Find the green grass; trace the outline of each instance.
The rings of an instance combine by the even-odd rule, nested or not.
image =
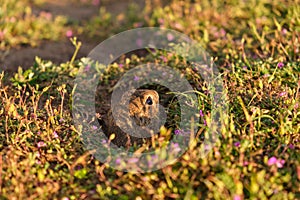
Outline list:
[[[75,128],[72,120],[71,105],[73,82],[79,68],[87,64],[84,58],[57,65],[37,58],[32,68],[25,71],[19,70],[8,83],[2,72],[0,86],[0,148],[1,198],[8,199],[141,199],[300,199],[300,59],[299,55],[300,11],[299,1],[231,1],[225,4],[220,1],[200,1],[196,4],[175,0],[162,8],[147,5],[139,22],[145,26],[161,26],[181,31],[201,43],[213,57],[222,74],[223,83],[228,95],[227,101],[229,110],[228,117],[222,119],[221,139],[206,157],[200,158],[200,140],[174,164],[157,171],[141,174],[134,174],[117,171],[98,161],[88,152],[83,147],[79,131]],[[148,62],[165,63],[181,71],[197,91],[204,119],[209,123],[211,112],[211,104],[207,91],[207,84],[192,71],[186,61],[176,56],[161,52],[142,58],[120,59],[118,63],[112,64],[100,83],[107,90],[129,69],[139,64]],[[95,26],[87,29],[96,29],[107,25],[105,19],[121,25],[101,33],[96,31],[90,33],[92,37],[109,35],[120,30],[137,26],[132,12],[123,24],[109,16],[102,21],[96,18],[89,22]],[[15,45],[10,38],[3,43],[2,48],[9,48]],[[33,33],[46,37],[45,33],[35,29]],[[202,123],[201,130],[205,134],[208,130]],[[78,42],[73,41],[75,47],[79,48]],[[30,39],[30,35],[25,34],[26,40]],[[21,16],[23,11],[15,10]]]
[[[42,11],[38,13],[34,13],[31,5],[34,4],[29,0],[22,1],[14,0],[1,0],[0,21],[0,50],[7,50],[13,47],[19,47],[23,45],[37,46],[42,40],[57,40],[62,39],[67,29],[66,25],[67,23],[67,18],[63,16],[54,16],[50,12]]]

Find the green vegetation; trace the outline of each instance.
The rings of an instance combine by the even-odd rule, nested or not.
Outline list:
[[[12,47],[16,47],[22,45],[28,44],[32,46],[37,46],[40,41],[44,39],[53,40],[57,40],[61,38],[67,27],[63,27],[66,25],[67,21],[66,17],[60,16],[53,16],[51,13],[43,11],[38,13],[39,14],[34,13],[30,5],[31,5],[29,0],[20,1],[16,0],[1,0],[0,17],[0,50],[6,50]]]
[[[141,174],[126,173],[112,169],[106,163],[101,163],[83,148],[79,130],[74,127],[71,108],[73,81],[80,67],[87,65],[87,59],[83,58],[58,65],[37,58],[32,67],[27,70],[19,69],[9,80],[3,71],[0,76],[0,151],[0,178],[1,199],[236,199],[300,199],[300,40],[300,8],[299,1],[272,1],[266,0],[232,1],[225,3],[219,0],[207,1],[184,1],[174,0],[161,7],[147,0],[144,12],[137,12],[136,6],[131,5],[125,14],[114,17],[101,8],[98,16],[80,25],[73,25],[72,29],[79,29],[90,37],[107,37],[119,31],[141,26],[156,26],[169,28],[185,33],[202,44],[214,59],[221,72],[228,98],[229,116],[224,121],[220,140],[206,157],[200,158],[200,140],[174,164],[157,171]],[[62,39],[67,28],[65,17],[58,17],[45,20],[45,16],[31,14],[30,1],[0,0],[0,47],[5,50],[23,44],[37,45],[43,39]],[[111,66],[101,81],[108,91],[116,79],[129,69],[139,64],[148,62],[165,63],[180,70],[198,91],[199,99],[205,103],[200,109],[200,116],[209,123],[211,112],[211,104],[208,100],[207,84],[197,77],[182,58],[162,52],[142,58],[133,55],[130,59],[122,58]],[[80,46],[80,42],[72,38],[76,53]],[[202,123],[201,130],[205,134],[208,130]]]

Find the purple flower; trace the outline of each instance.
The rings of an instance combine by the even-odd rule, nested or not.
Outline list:
[[[148,160],[148,167],[152,168],[154,164],[152,160]]]
[[[102,141],[102,144],[106,144],[107,142],[106,138],[105,140],[104,138]]]
[[[98,127],[94,125],[92,127],[93,130],[97,130]]]
[[[82,166],[78,165],[74,168],[76,168],[76,170],[78,170],[82,169]]]
[[[63,118],[60,118],[59,122],[61,123],[65,120]]]
[[[268,164],[267,162],[268,166],[269,166],[275,165],[275,163],[278,168],[282,168],[285,162],[283,159],[278,159],[274,156],[273,155],[270,159],[269,157]]]
[[[249,165],[249,162],[248,161],[244,161],[243,164],[243,166],[245,166]]]
[[[151,156],[152,161],[153,160],[157,160],[158,159],[158,155],[155,154]]]
[[[164,19],[160,18],[158,20],[159,25],[160,24],[164,24]]]
[[[207,124],[206,120],[202,120],[205,122],[203,123],[206,127],[207,125]]]
[[[239,147],[240,146],[240,142],[235,142],[234,145],[235,147]]]
[[[136,28],[141,27],[143,26],[143,22],[137,22],[132,25]]]
[[[160,56],[160,58],[164,61],[162,62],[167,62],[168,61],[166,57],[164,56]]]
[[[181,148],[179,147],[172,147],[172,151],[175,153],[177,153],[181,151]]]
[[[71,36],[72,38],[73,34],[72,30],[67,30],[66,35],[69,39]]]
[[[85,66],[84,70],[85,72],[89,71],[91,66],[90,65],[86,65],[88,66]]]
[[[293,144],[289,144],[289,146],[287,146],[291,149],[294,149],[295,148]]]
[[[41,142],[38,142],[37,147],[39,148],[47,146],[46,145],[43,141],[39,141]]]
[[[240,195],[235,194],[233,198],[233,200],[241,200],[242,199]]]
[[[150,157],[152,158],[148,160],[148,167],[151,167],[149,168],[153,167],[154,164],[157,163],[158,159],[158,156],[155,154]]]
[[[150,51],[154,54],[158,53],[157,52],[157,50],[153,48],[150,48]]]
[[[282,168],[285,162],[285,160],[281,159],[280,158],[276,164],[278,168]]]
[[[119,66],[119,68],[123,68],[124,66],[124,64],[120,63]]]
[[[138,76],[134,76],[134,81],[138,81],[139,79],[139,77]]]
[[[276,164],[277,160],[277,158],[273,156],[270,158],[269,157],[268,164],[270,166]]]
[[[277,64],[277,67],[281,69],[284,65],[284,63],[280,62]]]
[[[190,132],[188,131],[180,130],[178,129],[174,131],[175,135],[180,135],[185,136],[183,135],[188,136],[190,135]]]
[[[36,159],[35,162],[38,166],[39,165],[41,164],[41,161],[38,159]],[[41,157],[40,156],[39,152],[37,155],[37,158]]]
[[[183,28],[183,26],[179,23],[175,23],[174,26],[176,29],[182,30]]]
[[[201,110],[199,111],[200,117],[204,117],[203,111]]]
[[[33,112],[31,115],[31,119],[32,118],[36,119],[37,117]],[[4,67],[5,67],[5,66],[4,65]]]
[[[168,33],[167,36],[168,41],[170,41],[174,40],[174,36],[170,33]]]
[[[204,150],[207,151],[208,151],[212,149],[211,145],[205,144],[204,146]]]
[[[224,37],[226,35],[226,31],[222,28],[220,31],[221,36]]]
[[[129,159],[128,158],[128,163],[136,163],[140,160],[138,158],[133,157]]]
[[[40,166],[41,162],[40,160],[36,160],[35,162],[38,166],[39,164]]]
[[[247,68],[247,66],[243,66],[243,69],[246,70]]]
[[[175,148],[179,147],[179,144],[177,143],[172,143],[173,148]]]
[[[58,135],[56,131],[53,132],[53,137],[56,138],[58,138]]]
[[[179,143],[173,143],[171,149],[172,147],[172,151],[175,153],[177,153],[181,151],[181,149],[179,145],[177,144]]]
[[[279,96],[281,97],[286,96],[287,92],[284,91],[280,93]]]
[[[181,134],[182,131],[177,129],[174,131],[175,135],[177,135]]]
[[[286,35],[288,31],[286,30],[288,29],[284,28],[282,30],[282,34],[285,35]]]
[[[118,157],[115,161],[116,164],[119,165],[120,165],[121,161],[120,157],[119,159]]]

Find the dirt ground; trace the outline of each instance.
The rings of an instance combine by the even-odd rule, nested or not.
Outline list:
[[[72,56],[74,52],[74,47],[68,39],[69,38],[65,38],[64,40],[56,42],[52,41],[44,41],[37,47],[31,48],[33,47],[26,46],[16,49],[12,49],[8,52],[2,52],[0,58],[0,68],[5,71],[9,74],[17,70],[18,66],[22,66],[22,68],[26,69],[30,67],[34,62],[35,56],[38,56],[46,60],[50,60],[55,63],[60,63],[68,61]],[[107,11],[113,14],[113,15],[117,15],[125,10],[129,4],[133,2],[138,4],[142,8],[144,5],[144,1],[140,0],[111,0],[101,1],[99,6],[89,5],[80,5],[73,3],[70,4],[70,0],[47,0],[47,2],[38,8],[33,8],[33,12],[39,13],[41,11],[45,11],[50,12],[54,15],[64,15],[71,19],[78,21],[87,20],[92,17],[98,14],[100,6],[105,7]],[[94,40],[88,39],[83,36],[78,37],[82,44],[82,45],[77,57],[80,58],[88,55],[91,50],[98,45],[101,41]]]

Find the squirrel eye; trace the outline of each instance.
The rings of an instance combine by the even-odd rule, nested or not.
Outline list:
[[[152,98],[149,96],[146,101],[146,104],[151,105],[153,104]]]

